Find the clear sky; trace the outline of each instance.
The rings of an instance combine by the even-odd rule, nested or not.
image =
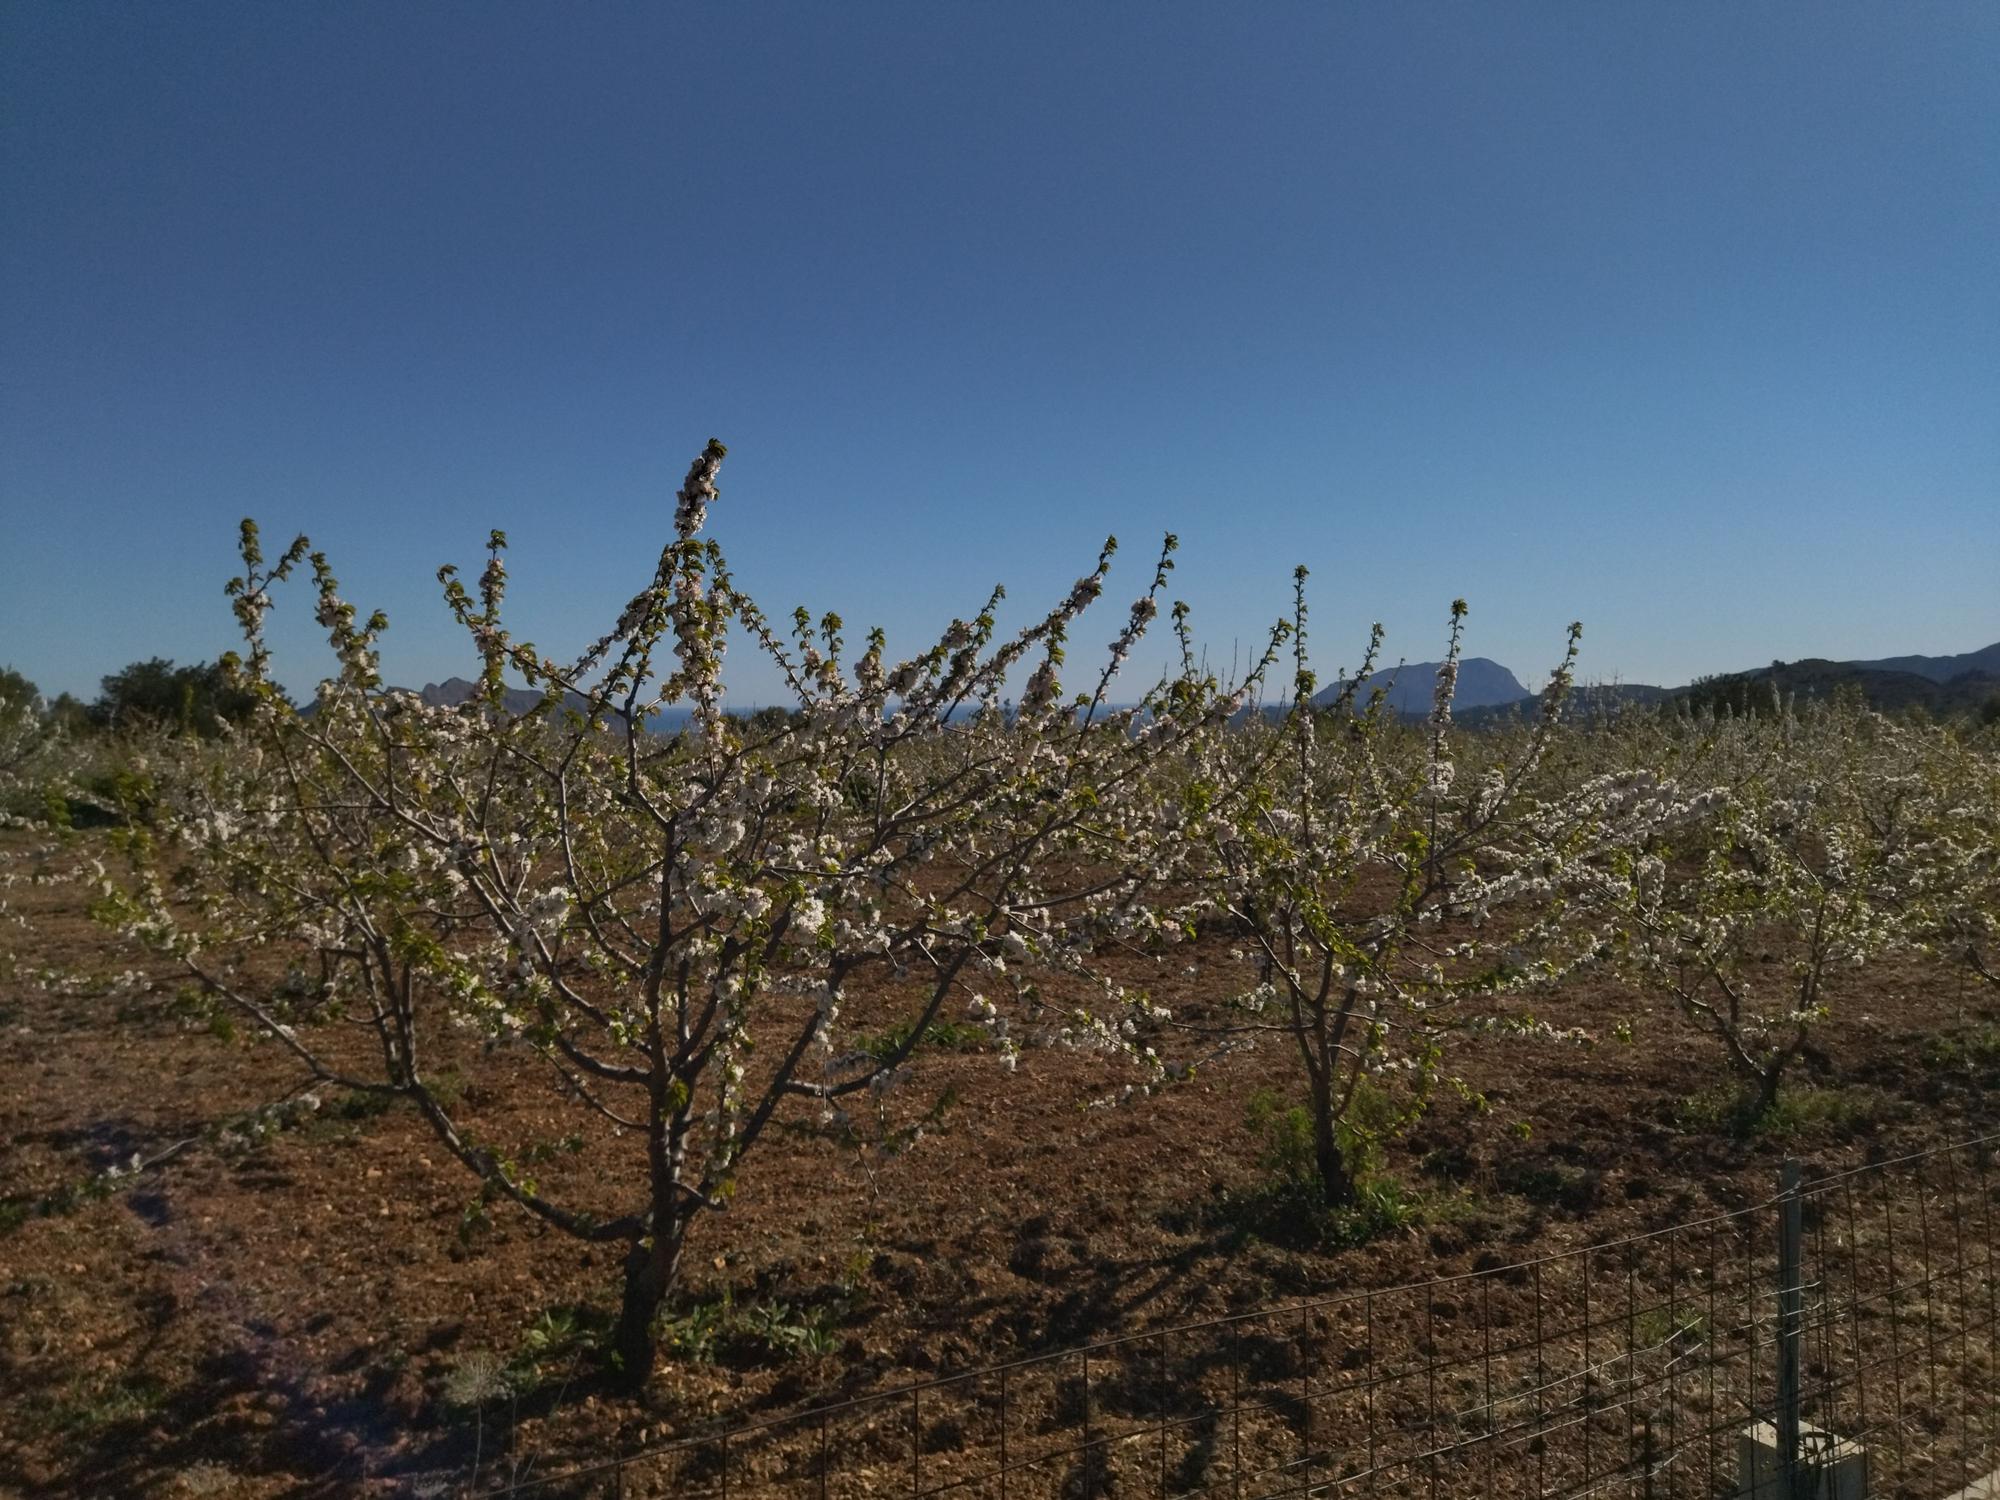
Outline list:
[[[1970,4],[909,4],[8,4],[0,21],[0,661],[79,695],[134,657],[210,658],[234,643],[223,593],[240,515],[326,547],[355,602],[390,611],[388,676],[412,685],[471,668],[432,579],[442,561],[476,568],[489,526],[512,533],[515,629],[548,649],[579,647],[647,580],[686,464],[712,434],[732,446],[711,528],[769,614],[831,607],[909,651],[1004,580],[1014,622],[1063,593],[1110,531],[1125,544],[1099,636],[1143,584],[1161,532],[1184,539],[1176,586],[1220,660],[1286,608],[1292,565],[1311,566],[1317,666],[1351,665],[1371,619],[1388,625],[1391,656],[1436,656],[1453,596],[1471,600],[1467,650],[1540,674],[1583,618],[1586,676],[1671,683],[1779,658],[1961,652],[2000,639],[2000,5]],[[303,590],[279,609],[280,675],[302,690],[326,673]],[[731,701],[772,702],[777,678],[737,651]]]

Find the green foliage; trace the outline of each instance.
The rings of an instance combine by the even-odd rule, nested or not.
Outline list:
[[[89,709],[90,722],[101,728],[123,729],[149,727],[212,738],[221,733],[225,723],[241,723],[259,701],[254,693],[231,679],[220,663],[210,662],[176,666],[171,659],[157,657],[134,663],[102,679],[100,697]]]
[[[1312,1116],[1305,1104],[1288,1104],[1277,1091],[1262,1087],[1251,1093],[1245,1121],[1260,1145],[1258,1161],[1266,1179],[1244,1193],[1222,1195],[1209,1217],[1250,1236],[1329,1249],[1348,1248],[1415,1227],[1440,1213],[1444,1200],[1417,1193],[1382,1170],[1382,1146],[1405,1118],[1392,1094],[1364,1079],[1335,1128],[1344,1158],[1355,1175],[1355,1197],[1349,1204],[1328,1205],[1318,1173]]]
[[[0,726],[5,726],[31,713],[40,693],[36,684],[12,667],[0,667]]]
[[[821,1358],[834,1352],[839,1345],[837,1309],[827,1306],[793,1308],[781,1301],[753,1304],[742,1311],[741,1328],[753,1340],[778,1358]]]
[[[1316,1170],[1312,1117],[1304,1105],[1287,1105],[1275,1089],[1261,1087],[1252,1093],[1246,1111],[1246,1125],[1260,1144],[1259,1166],[1286,1185],[1303,1185],[1315,1180]]]
[[[307,1139],[314,1141],[359,1139],[366,1125],[391,1111],[402,1101],[390,1094],[357,1091],[339,1094],[318,1111],[316,1117],[304,1126],[303,1133]],[[218,1010],[215,1018],[227,1025],[228,1015]]]
[[[1221,1192],[1198,1213],[1197,1221],[1226,1231],[1239,1240],[1264,1240],[1301,1249],[1329,1251],[1358,1247],[1394,1234],[1411,1232],[1420,1226],[1448,1219],[1457,1211],[1462,1195],[1418,1192],[1392,1175],[1381,1172],[1358,1183],[1351,1203],[1328,1206],[1316,1180],[1267,1179],[1244,1190]]]
[[[510,1395],[526,1396],[552,1382],[568,1380],[581,1366],[592,1362],[605,1352],[612,1319],[606,1311],[586,1304],[565,1304],[544,1309],[523,1332],[502,1373]]]
[[[149,821],[154,808],[155,790],[151,778],[142,772],[128,765],[112,765],[87,776],[82,782],[83,789],[92,797],[123,815],[123,821]]]
[[[91,1204],[107,1198],[120,1184],[119,1174],[113,1172],[94,1174],[64,1183],[46,1193],[38,1195],[8,1194],[0,1196],[0,1237],[16,1232],[31,1219],[68,1216]]]
[[[1278,1091],[1262,1086],[1251,1094],[1246,1111],[1246,1124],[1260,1144],[1259,1166],[1279,1181],[1296,1185],[1316,1182],[1317,1171],[1312,1114],[1305,1104],[1287,1104]],[[1342,1159],[1358,1182],[1365,1182],[1381,1168],[1383,1146],[1409,1121],[1409,1114],[1390,1091],[1364,1077],[1357,1081],[1346,1106],[1332,1125]]]
[[[1773,1101],[1760,1112],[1756,1090],[1727,1083],[1698,1093],[1683,1102],[1677,1116],[1684,1127],[1746,1141],[1759,1140],[1782,1141],[1805,1136],[1863,1134],[1881,1127],[1894,1112],[1893,1100],[1878,1090],[1862,1086],[1829,1088],[1782,1086]]]
[[[37,1392],[21,1403],[25,1427],[79,1440],[120,1424],[144,1422],[159,1410],[167,1395],[166,1387],[156,1378],[127,1370],[104,1382],[58,1396]]]
[[[718,1298],[691,1300],[681,1311],[666,1314],[659,1320],[656,1330],[662,1346],[669,1355],[687,1363],[712,1363],[733,1312],[731,1295],[726,1289]]]
[[[1655,1306],[1640,1312],[1633,1323],[1633,1338],[1640,1348],[1672,1348],[1677,1353],[1684,1354],[1707,1344],[1710,1339],[1710,1326],[1703,1313],[1693,1308],[1671,1308]]]
[[[1354,1204],[1326,1211],[1322,1219],[1322,1238],[1327,1245],[1339,1247],[1357,1246],[1396,1233],[1406,1233],[1437,1216],[1437,1205],[1430,1197],[1413,1191],[1395,1177],[1377,1175],[1359,1183]]]
[[[847,1310],[841,1302],[798,1307],[776,1299],[737,1305],[729,1289],[714,1297],[695,1300],[662,1318],[658,1329],[663,1349],[685,1363],[708,1364],[727,1359],[744,1363],[825,1358],[840,1347],[839,1328]]]
[[[1927,1039],[1923,1048],[1924,1061],[1933,1069],[1981,1073],[2000,1068],[2000,1024],[1987,1022],[1969,1030],[1953,1034],[1940,1033]]]

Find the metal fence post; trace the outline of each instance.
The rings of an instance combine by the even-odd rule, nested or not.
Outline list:
[[[1810,1500],[1812,1477],[1802,1460],[1800,1366],[1803,1313],[1802,1258],[1803,1225],[1800,1165],[1788,1157],[1781,1168],[1779,1209],[1779,1325],[1777,1341],[1776,1424],[1782,1493],[1791,1500]]]

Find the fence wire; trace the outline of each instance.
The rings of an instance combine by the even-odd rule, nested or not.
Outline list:
[[[494,1493],[690,1500],[952,1496],[996,1500],[1307,1496],[1712,1497],[1739,1494],[1742,1435],[1760,1421],[1781,1440],[1789,1391],[1805,1458],[1841,1453],[1866,1466],[1866,1495],[1937,1500],[2000,1466],[2000,1287],[1995,1264],[1998,1135],[1813,1179],[1755,1206],[1629,1238],[1427,1283],[1352,1293],[1093,1343],[670,1443]],[[1780,1241],[1788,1196],[1801,1233],[1787,1251]],[[1769,1495],[1786,1493],[1774,1469]]]

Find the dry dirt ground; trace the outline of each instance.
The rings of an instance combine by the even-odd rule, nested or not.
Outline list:
[[[1850,975],[1801,1072],[1815,1103],[1791,1135],[1739,1140],[1689,1104],[1717,1083],[1716,1055],[1658,1004],[1597,980],[1536,1001],[1537,1015],[1602,1037],[1588,1050],[1493,1036],[1466,1043],[1455,1065],[1491,1105],[1483,1116],[1453,1097],[1390,1150],[1388,1166],[1418,1206],[1412,1221],[1354,1247],[1314,1244],[1242,1208],[1268,1179],[1245,1114],[1252,1092],[1293,1078],[1279,1046],[1225,1059],[1162,1097],[1120,1109],[1084,1109],[1119,1077],[1091,1058],[1031,1050],[1012,1079],[977,1049],[929,1056],[904,1107],[950,1101],[915,1148],[887,1160],[803,1126],[767,1137],[728,1212],[702,1223],[662,1370],[642,1403],[614,1397],[595,1373],[586,1335],[615,1301],[616,1256],[587,1249],[500,1206],[479,1214],[467,1179],[407,1109],[353,1110],[329,1094],[317,1113],[243,1141],[245,1115],[298,1089],[297,1072],[270,1046],[188,1025],[176,1009],[173,975],[88,921],[88,889],[32,881],[46,838],[0,833],[0,900],[0,1494],[241,1496],[459,1493],[470,1478],[550,1471],[650,1441],[1068,1344],[1351,1288],[1391,1286],[1610,1239],[1761,1201],[1787,1152],[1824,1172],[2000,1128],[2000,1056],[1992,1008],[1951,969],[1907,963]],[[491,1140],[562,1134],[568,1113],[541,1077],[466,1055],[459,1107]],[[1214,979],[1214,963],[1189,979],[1182,952],[1154,983],[1175,1004]],[[166,1161],[106,1187],[98,1173],[179,1147]],[[562,1171],[615,1173],[619,1157],[584,1155]],[[87,835],[55,856],[60,867],[94,852]]]

